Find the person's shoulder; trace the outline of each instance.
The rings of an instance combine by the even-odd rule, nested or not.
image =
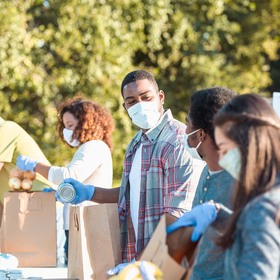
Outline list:
[[[170,109],[167,109],[165,112],[163,117],[164,121],[166,121],[169,125],[170,126],[177,129],[181,131],[184,131],[184,133],[186,129],[186,125],[180,121],[174,118],[172,113]]]
[[[259,221],[265,222],[265,221],[269,222],[270,219],[275,220],[275,218],[280,208],[280,188],[278,187],[279,188],[274,188],[267,192],[258,196],[248,203],[243,212],[244,216],[244,218],[248,221],[249,225],[249,227],[259,223]],[[248,219],[245,218],[248,217]]]
[[[93,148],[105,150],[109,149],[108,145],[103,141],[101,140],[91,140],[89,141],[88,141],[82,144],[80,147],[89,148]]]
[[[251,203],[251,207],[257,208],[261,206],[262,205],[267,205],[272,204],[270,205],[275,205],[275,207],[280,207],[280,186],[276,186],[264,193],[255,198]]]
[[[0,127],[1,133],[4,133],[10,136],[11,137],[16,137],[20,135],[28,135],[28,134],[20,125],[13,121],[8,120],[8,121],[3,122]]]
[[[209,175],[209,171],[208,173],[209,169],[208,166],[206,165],[208,164],[206,164],[203,169],[201,173],[201,174],[200,178],[203,179],[207,178]]]
[[[166,113],[168,117],[168,120],[166,124],[163,128],[163,132],[162,134],[165,139],[170,139],[171,141],[172,142],[179,137],[181,140],[183,135],[184,137],[186,129],[186,125],[174,118],[170,110],[169,109]]]
[[[174,127],[179,130],[184,132],[185,134],[186,129],[186,125],[180,121],[174,118],[173,118],[171,122]]]
[[[16,129],[15,128],[19,130],[24,130],[20,125],[13,121],[7,120],[3,122],[1,126],[2,127],[8,128],[12,128]]]

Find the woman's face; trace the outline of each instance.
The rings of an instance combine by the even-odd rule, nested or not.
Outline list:
[[[63,115],[63,119],[64,127],[70,130],[74,130],[76,127],[78,123],[78,118],[77,120],[73,114],[69,112],[65,112]]]
[[[218,148],[219,154],[219,158],[221,158],[230,150],[238,146],[237,145],[233,140],[232,140],[228,138],[225,134],[222,127],[215,127],[214,135],[215,137],[215,141]]]

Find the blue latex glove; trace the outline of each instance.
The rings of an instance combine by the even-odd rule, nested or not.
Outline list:
[[[191,211],[187,212],[176,221],[167,227],[166,232],[167,230],[167,234],[169,234],[178,229],[182,227],[191,226],[195,227],[194,228],[194,229],[191,236],[191,240],[194,242],[198,240],[203,233],[207,227],[209,225],[216,219],[217,215],[217,211],[215,206],[213,202],[208,202],[201,204],[194,207]]]
[[[124,268],[130,264],[135,262],[135,259],[134,259],[130,262],[122,263],[118,265],[113,268],[110,269],[105,273],[109,276],[111,276],[119,274]]]
[[[95,187],[91,185],[85,185],[74,179],[70,178],[66,179],[62,182],[69,183],[74,187],[74,188],[76,192],[76,195],[71,204],[78,204],[82,202],[87,200],[90,201],[95,191]],[[61,200],[57,192],[56,191],[56,196],[57,200],[63,203],[65,202]]]
[[[56,190],[50,187],[46,187],[48,188],[45,188],[41,191],[46,192],[56,192]]]
[[[23,155],[19,155],[16,160],[16,165],[20,170],[29,171],[34,171],[35,166],[37,165],[38,161],[32,159],[28,157]]]

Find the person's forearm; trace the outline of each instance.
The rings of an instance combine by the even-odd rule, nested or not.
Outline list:
[[[36,172],[43,176],[44,178],[48,179],[48,174],[51,167],[52,166],[49,166],[39,162],[35,167],[34,170]]]
[[[99,203],[117,203],[119,198],[119,192],[120,188],[119,187],[117,188],[108,189],[96,187],[95,190],[93,197],[90,199],[94,202]]]

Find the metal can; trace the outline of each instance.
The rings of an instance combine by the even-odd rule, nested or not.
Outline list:
[[[58,196],[59,196],[61,201],[65,203],[71,203],[75,197],[76,196],[76,192],[73,186],[69,183],[66,183],[64,182],[60,184],[57,189]]]

